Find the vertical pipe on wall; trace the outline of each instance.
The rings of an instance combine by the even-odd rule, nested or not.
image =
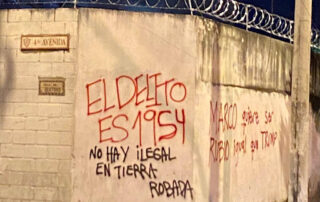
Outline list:
[[[311,10],[312,0],[295,0],[295,13],[294,36],[294,42],[292,70],[292,84],[291,88],[292,96],[292,134],[290,152],[290,175],[288,193],[288,202],[298,202],[308,201],[308,180],[309,176],[308,172],[309,166],[309,141],[310,137],[309,128],[309,91],[310,69],[310,52],[311,30]]]

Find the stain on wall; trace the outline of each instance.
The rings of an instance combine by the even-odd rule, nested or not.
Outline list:
[[[211,112],[210,125],[210,158],[209,156],[211,171],[211,191],[210,201],[264,201],[285,200],[287,196],[287,188],[289,177],[289,157],[290,135],[290,110],[291,108],[289,96],[276,93],[268,93],[251,90],[226,87],[218,87],[214,86],[212,89],[212,98],[208,104]]]

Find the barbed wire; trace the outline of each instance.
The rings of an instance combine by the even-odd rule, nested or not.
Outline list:
[[[259,30],[273,36],[284,39],[292,43],[294,34],[294,21],[275,14],[273,14],[264,9],[252,5],[239,2],[235,0],[72,0],[55,0],[51,1],[35,0],[0,0],[0,8],[12,8],[34,6],[39,7],[41,4],[45,6],[50,4],[50,7],[87,7],[106,8],[126,10],[144,11],[163,12],[192,14],[201,15],[205,17],[217,19],[221,21],[241,26],[248,30]],[[311,38],[311,47],[320,49],[320,31],[316,29],[312,29]]]
[[[243,25],[248,31],[253,29],[262,31],[272,36],[278,37],[287,40],[291,43],[293,42],[294,30],[294,21],[275,14],[273,14],[264,9],[252,5],[239,2],[232,0],[90,0],[90,3],[95,4],[106,4],[112,5],[116,4],[120,5],[136,7],[137,8],[142,7],[146,7],[150,9],[173,10],[179,11],[183,10],[188,11],[192,14],[199,14],[208,17],[215,18],[227,23]],[[315,48],[320,48],[320,31],[316,29],[312,29],[311,38],[311,46]],[[87,0],[78,0],[77,2],[81,4],[83,1],[87,2]]]
[[[196,5],[196,7],[201,13],[205,12],[205,14],[224,21],[231,23],[240,24],[244,25],[248,29],[255,29],[260,30],[272,35],[289,40],[289,41],[293,41],[293,28],[294,22],[278,15],[269,13],[268,11],[254,6],[249,4],[240,3],[232,0],[228,1],[220,0],[212,0],[213,4],[209,6],[204,6],[205,2],[200,5],[198,4],[198,0],[193,0],[192,6]],[[201,1],[207,1],[203,0]]]

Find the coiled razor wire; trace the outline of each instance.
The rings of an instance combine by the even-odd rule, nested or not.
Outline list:
[[[61,0],[55,0],[51,1],[45,0],[0,0],[0,8],[39,8],[78,7],[83,7],[106,8],[124,10],[163,12],[185,14],[189,14],[189,13],[203,16],[209,18],[217,19],[221,21],[237,25],[239,25],[248,30],[259,30],[273,36],[284,39],[292,43],[293,41],[294,21],[275,14],[271,14],[267,10],[233,0],[75,0],[71,1]],[[311,38],[311,47],[319,49],[320,47],[320,31],[316,29],[312,29]]]

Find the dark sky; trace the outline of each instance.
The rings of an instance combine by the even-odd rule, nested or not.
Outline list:
[[[294,10],[295,0],[237,0],[237,1],[245,3],[254,5],[267,10],[271,12],[290,19],[294,19]],[[320,0],[313,0],[313,7],[312,16],[313,18],[312,23],[312,27],[315,28],[320,29]]]

